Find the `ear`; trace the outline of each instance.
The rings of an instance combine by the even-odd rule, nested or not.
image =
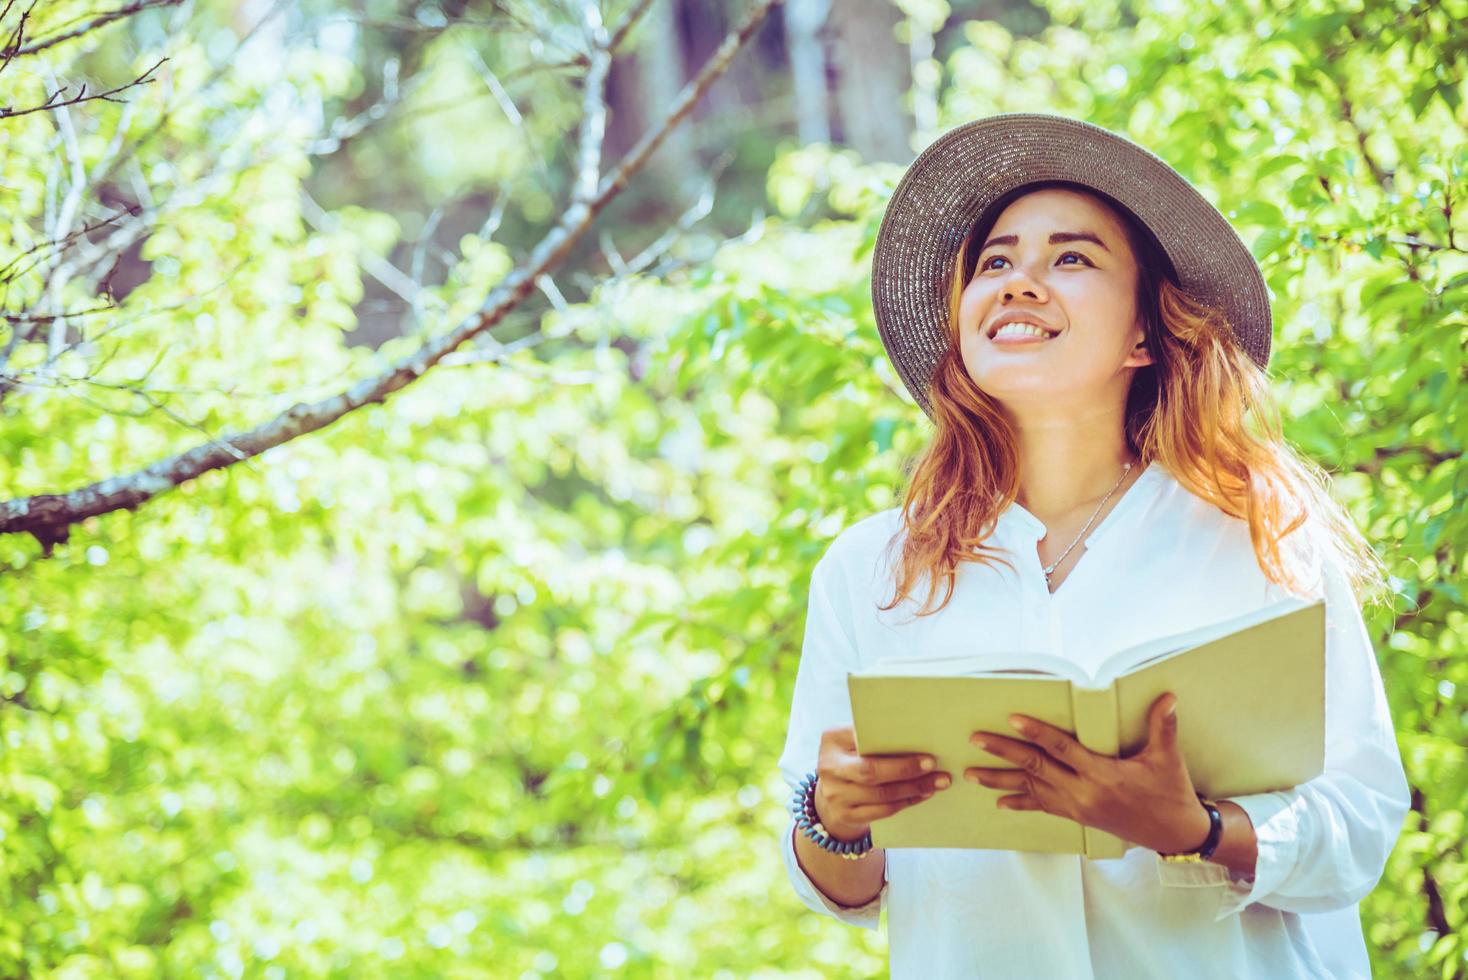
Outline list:
[[[1150,365],[1154,362],[1146,344],[1145,335],[1141,324],[1139,320],[1135,325],[1134,330],[1135,341],[1132,351],[1122,366],[1127,367],[1138,367]]]

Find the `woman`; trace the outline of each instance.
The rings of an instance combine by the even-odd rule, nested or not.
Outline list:
[[[839,535],[813,570],[804,643],[780,769],[807,821],[786,827],[781,851],[794,889],[808,908],[872,930],[887,907],[893,977],[1369,977],[1356,903],[1377,884],[1409,805],[1408,788],[1357,592],[1380,580],[1381,564],[1329,491],[1325,472],[1295,454],[1281,436],[1265,378],[1272,331],[1267,295],[1258,267],[1221,214],[1158,157],[1118,135],[1064,116],[1009,113],[949,131],[920,155],[894,193],[878,235],[873,268],[874,310],[889,356],[936,430],[912,473],[904,504],[855,522]],[[1251,611],[1288,594],[1326,598],[1326,760],[1323,774],[1290,790],[1209,801],[1196,794],[1175,738],[1188,710],[1167,693],[1152,705],[1146,749],[1123,760],[1092,754],[1064,732],[1022,717],[1013,732],[974,733],[985,750],[1015,767],[928,772],[922,755],[867,757],[856,754],[844,672],[884,657],[1040,649],[1094,667],[1109,651]],[[1017,851],[871,848],[870,822],[948,790],[959,777],[1007,792],[996,805],[1050,812],[1109,831],[1137,845],[1116,861]]]

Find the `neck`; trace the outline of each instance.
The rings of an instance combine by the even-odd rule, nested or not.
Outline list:
[[[1017,499],[1020,504],[1043,523],[1062,522],[1083,510],[1088,513],[1115,488],[1113,499],[1140,475],[1141,465],[1118,432],[1112,439],[1093,438],[1094,434],[1080,427],[1054,427],[1042,432],[1020,433],[1020,487]],[[1127,462],[1133,463],[1129,472],[1124,470]]]

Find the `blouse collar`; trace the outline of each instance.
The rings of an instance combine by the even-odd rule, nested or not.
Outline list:
[[[1085,546],[1089,551],[1131,512],[1143,506],[1157,494],[1165,479],[1165,470],[1155,458],[1143,470],[1141,474],[1123,494],[1116,504],[1101,522],[1091,530],[1085,539]],[[1016,500],[999,516],[999,524],[1027,543],[1040,540],[1047,532],[1045,525]]]

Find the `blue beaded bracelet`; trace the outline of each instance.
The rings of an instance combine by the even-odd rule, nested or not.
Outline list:
[[[874,848],[869,828],[860,838],[850,841],[843,841],[831,838],[817,816],[815,805],[815,788],[819,774],[813,771],[802,779],[795,790],[790,806],[797,825],[803,833],[820,847],[845,859],[858,860]]]

